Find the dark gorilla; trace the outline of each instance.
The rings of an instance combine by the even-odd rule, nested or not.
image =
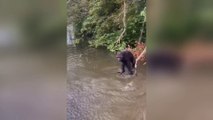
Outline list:
[[[128,71],[128,74],[133,75],[134,72],[133,71],[135,64],[135,59],[132,53],[131,52],[126,50],[127,51],[123,51],[117,54],[116,57],[118,60],[119,61],[122,63],[121,66],[121,71],[122,69],[121,74],[122,74],[126,72],[125,69],[126,67]]]

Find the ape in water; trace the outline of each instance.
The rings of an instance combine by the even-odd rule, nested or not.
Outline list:
[[[135,59],[133,55],[130,51],[126,50],[127,51],[123,51],[117,54],[116,57],[117,58],[120,63],[121,61],[121,74],[125,73],[126,72],[125,69],[126,67],[128,71],[128,74],[133,75],[134,71],[133,71],[135,64]]]

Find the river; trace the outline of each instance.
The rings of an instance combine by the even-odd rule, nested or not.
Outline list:
[[[145,90],[145,67],[140,65],[137,71],[137,76],[131,78],[125,79],[118,76],[117,72],[120,64],[116,61],[115,54],[111,53],[104,49],[96,49],[88,47],[83,46],[79,47],[68,46],[67,51],[67,73],[68,77],[67,84],[67,119],[70,120],[144,120],[144,112],[146,103],[145,98],[146,95]]]

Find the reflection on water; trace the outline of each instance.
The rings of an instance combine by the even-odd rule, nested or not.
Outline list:
[[[68,74],[68,87],[67,91],[68,99],[67,114],[68,120],[143,120],[143,114],[145,107],[145,70],[142,66],[137,70],[138,75],[136,77],[128,79],[124,79],[117,77],[117,72],[119,67],[119,63],[115,60],[114,54],[110,53],[105,50],[101,49],[86,48],[78,48],[70,46],[68,48],[67,66]]]

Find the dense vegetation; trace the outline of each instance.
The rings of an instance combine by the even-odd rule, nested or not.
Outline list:
[[[132,47],[136,47],[136,43],[141,42],[145,42],[146,34],[146,0],[70,0],[67,1],[68,5],[68,24],[72,24],[74,28],[74,34],[77,42],[88,42],[91,46],[96,47],[104,46],[112,52],[122,50],[128,45]]]

